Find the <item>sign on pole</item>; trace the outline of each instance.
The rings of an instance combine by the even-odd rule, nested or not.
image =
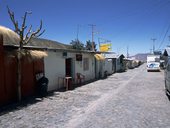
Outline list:
[[[99,47],[100,51],[105,52],[112,50],[111,49],[112,44],[110,43],[103,43],[102,45],[101,43]]]

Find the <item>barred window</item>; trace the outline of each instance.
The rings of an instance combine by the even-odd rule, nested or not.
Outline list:
[[[89,58],[84,58],[83,61],[83,65],[84,71],[90,70],[89,69]]]

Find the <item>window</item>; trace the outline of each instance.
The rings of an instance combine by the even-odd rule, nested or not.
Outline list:
[[[89,58],[84,58],[83,61],[83,65],[84,71],[90,70],[89,69]]]
[[[76,54],[76,61],[82,61],[82,54]]]

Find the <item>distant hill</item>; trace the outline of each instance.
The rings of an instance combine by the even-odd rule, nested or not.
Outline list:
[[[146,61],[147,59],[147,55],[151,54],[149,53],[139,53],[133,56],[132,57],[138,60],[142,61]]]

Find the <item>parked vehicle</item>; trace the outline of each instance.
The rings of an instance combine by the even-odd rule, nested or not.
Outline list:
[[[147,58],[147,71],[160,71],[160,55],[148,55]]]
[[[165,74],[164,72],[165,76],[165,88],[166,94],[170,96],[170,59],[169,57],[166,65],[165,68]]]

